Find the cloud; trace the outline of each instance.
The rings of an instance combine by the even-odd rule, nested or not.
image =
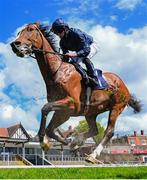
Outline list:
[[[146,125],[147,113],[135,114],[131,113],[130,115],[127,115],[123,112],[118,118],[116,122],[114,132],[116,136],[116,134],[127,135],[133,133],[133,131],[139,132],[139,134],[141,130],[145,130],[144,131],[147,135],[147,129]],[[106,128],[107,126],[107,121],[108,123],[107,116],[108,118],[108,113],[105,113],[105,116],[99,119],[99,123],[100,122],[102,126]],[[129,110],[125,109],[125,111],[129,111],[133,112],[132,111],[130,108]]]
[[[60,7],[60,10],[58,10],[59,15],[69,15],[71,17],[79,16],[84,15],[88,12],[88,13],[93,14],[96,16],[98,15],[99,6],[99,2],[96,0],[90,1],[92,0],[87,0],[83,1],[83,0],[74,1],[74,4],[72,0],[67,0],[69,1],[62,1],[62,4],[61,2],[60,4],[61,1],[57,1],[57,3]]]
[[[5,81],[4,80],[5,76],[1,71],[0,73],[0,87],[1,89],[5,87]]]
[[[110,17],[111,21],[117,21],[118,20],[118,16],[116,15],[111,15]]]
[[[115,8],[116,7],[119,9],[121,9],[133,11],[136,7],[142,3],[142,0],[120,0],[115,4]]]
[[[143,130],[147,132],[146,122],[147,118],[147,113],[143,113],[143,114],[140,115],[139,113],[138,115],[126,116],[120,117],[120,118],[116,124],[116,131],[118,132],[120,131],[120,127],[121,127],[121,131],[127,132],[125,131],[131,132],[135,131],[140,132],[140,130]]]
[[[12,117],[12,113],[13,107],[9,105],[7,107],[6,105],[3,109],[2,107],[2,117],[5,119],[10,119]]]
[[[21,108],[18,106],[15,107],[9,104],[5,104],[7,105],[2,105],[0,110],[1,126],[2,128],[3,126],[7,127],[11,125],[13,125],[21,122],[24,127],[25,127],[25,129],[33,130],[37,130],[39,128],[39,124],[35,117],[35,115],[33,115],[31,111],[25,112],[27,111],[25,111]]]

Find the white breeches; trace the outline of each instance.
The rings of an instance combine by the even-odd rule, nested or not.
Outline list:
[[[99,49],[97,42],[93,42],[90,46],[90,52],[88,56],[86,57],[90,59],[98,53]]]

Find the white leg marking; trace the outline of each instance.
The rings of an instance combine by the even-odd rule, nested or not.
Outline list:
[[[99,144],[96,148],[91,155],[93,158],[96,158],[96,156],[100,156],[100,154],[103,149],[103,148],[102,144]]]

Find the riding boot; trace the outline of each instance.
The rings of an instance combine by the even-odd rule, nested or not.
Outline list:
[[[91,62],[89,58],[85,58],[84,60],[83,58],[83,63],[85,64],[88,71],[89,72],[87,72],[90,77],[91,77],[94,84],[94,85],[98,85],[98,81],[96,73],[94,67],[93,63]]]

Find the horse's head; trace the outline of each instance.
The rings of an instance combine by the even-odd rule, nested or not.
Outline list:
[[[39,24],[37,23],[32,23],[34,24],[29,24],[19,32],[17,37],[16,40],[11,43],[11,46],[13,51],[17,56],[22,57],[31,55],[33,52],[34,48],[40,49],[42,45],[42,37],[41,33],[39,29]]]

